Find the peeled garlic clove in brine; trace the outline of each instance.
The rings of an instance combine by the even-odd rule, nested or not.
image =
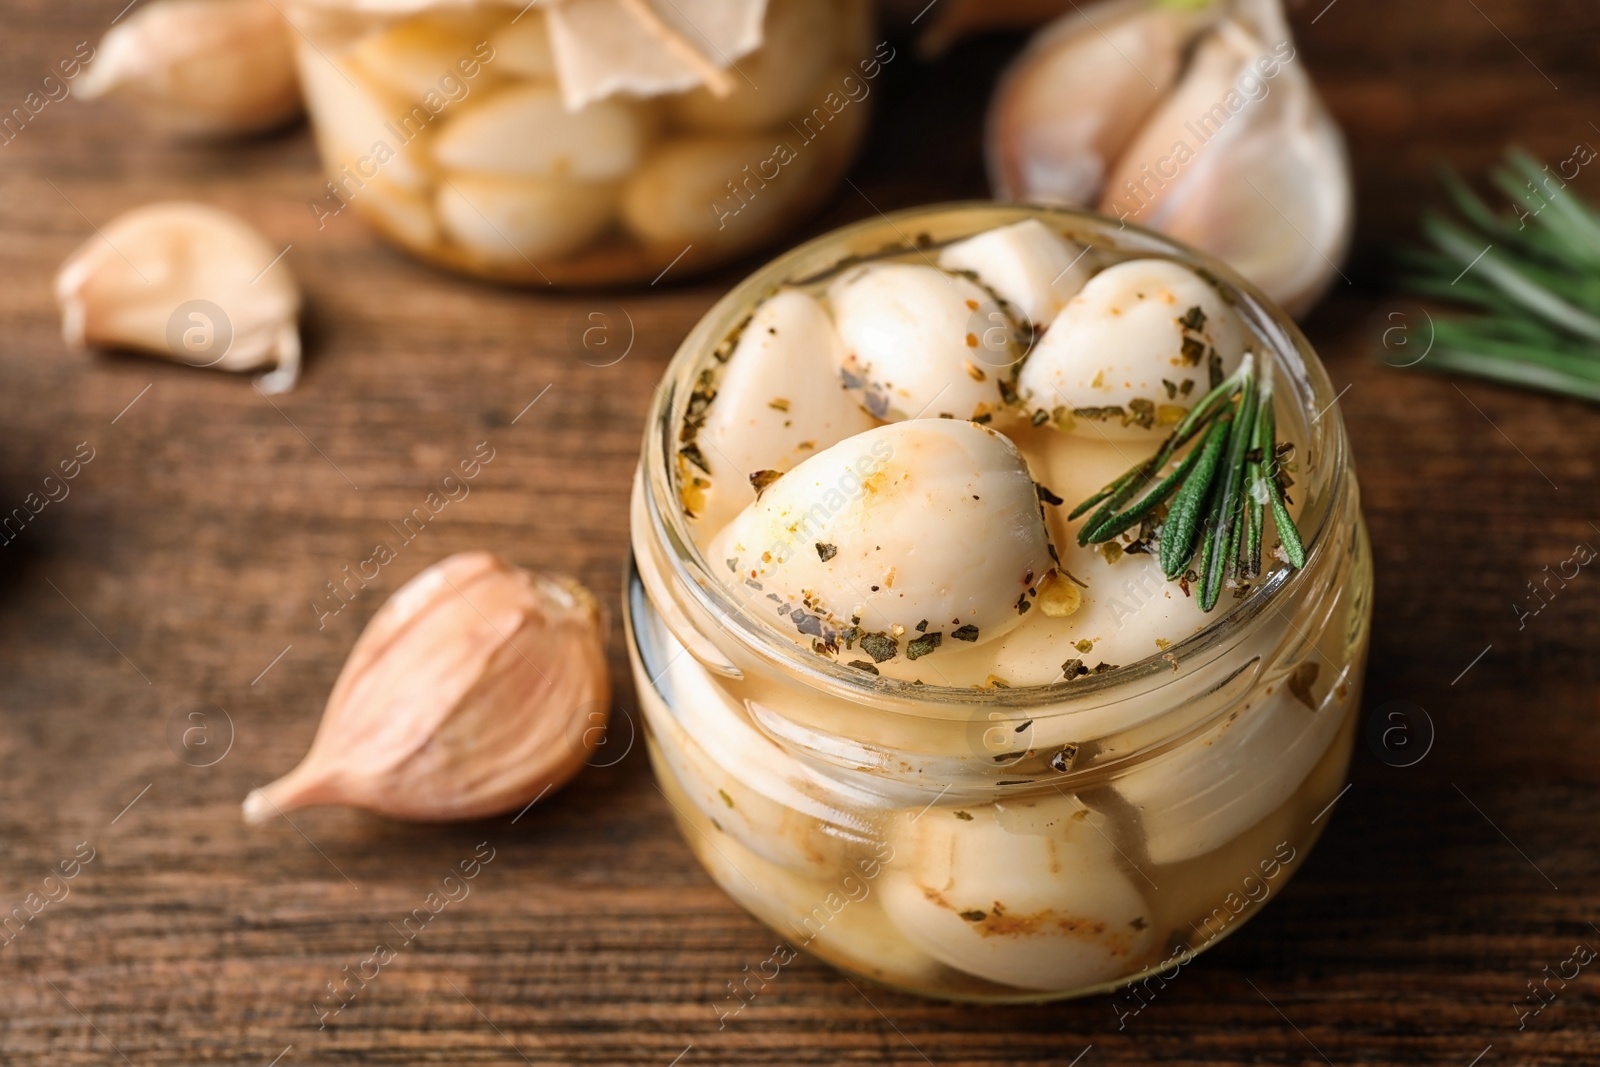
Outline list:
[[[1140,810],[1149,857],[1156,864],[1176,863],[1219,848],[1287,803],[1323,756],[1345,718],[1346,708],[1330,700],[1314,710],[1292,691],[1287,681],[1281,680],[1270,696],[1254,698],[1254,704],[1224,718],[1196,743],[1143,763],[1113,783],[1119,794]]]
[[[1151,5],[1140,0],[1124,0],[1072,12],[1040,32],[1005,74],[990,104],[985,136],[990,181],[998,198],[1089,206],[1095,202],[1106,178],[1139,126],[1177,82],[1187,41],[1214,15],[1172,5]]]
[[[1293,315],[1306,313],[1330,284],[1347,249],[1353,216],[1352,182],[1342,137],[1303,70],[1293,64],[1294,52],[1286,37],[1271,47],[1230,19],[1204,37],[1178,91],[1153,115],[1108,182],[1100,209],[1156,229],[1223,259]]]
[[[575,112],[567,111],[554,85],[528,84],[507,89],[449,118],[432,146],[433,159],[446,168],[523,177],[555,177],[591,181],[621,178],[636,169],[649,130],[639,109],[619,99],[598,101]]]
[[[598,237],[614,219],[618,200],[617,183],[583,182],[561,177],[509,177],[504,175],[456,173],[442,176],[434,202],[442,229],[456,244],[481,261],[492,264],[531,264],[536,271],[541,263],[572,254]]]
[[[976,643],[1004,634],[1030,610],[1039,583],[1052,569],[1051,547],[1041,518],[1036,486],[1012,443],[994,430],[961,420],[923,419],[881,426],[840,442],[778,478],[714,540],[707,555],[730,588],[792,638],[841,660],[883,665],[899,657],[917,661],[945,644]]]
[[[152,204],[117,217],[77,249],[60,268],[55,280],[55,295],[63,314],[63,335],[68,344],[136,349],[194,366],[232,371],[271,370],[257,381],[264,392],[286,392],[298,377],[301,354],[296,320],[300,304],[299,290],[279,251],[239,218],[207,205],[182,201]]]
[[[85,100],[109,95],[129,102],[152,127],[181,136],[224,136],[254,133],[280,126],[300,114],[302,106],[287,25],[272,0],[153,0],[106,33],[95,60],[74,87]]]
[[[920,264],[887,263],[849,268],[827,288],[827,297],[843,347],[844,361],[838,368],[848,386],[859,392],[862,405],[877,418],[891,421],[948,416],[958,419],[989,418],[1007,406],[999,384],[1010,376],[1019,353],[1013,350],[1017,331],[1010,331],[1010,340],[992,349],[983,347],[983,332],[993,327],[993,313],[1005,316],[988,293],[966,278]]]
[[[781,139],[758,135],[676,137],[661,142],[627,180],[622,207],[623,221],[631,234],[669,260],[691,243],[723,250],[754,247],[778,233],[802,206],[814,200],[818,191],[813,182],[825,157],[823,146],[802,142],[797,149]],[[841,144],[846,131],[827,129],[819,137]]]
[[[532,574],[485,552],[455,554],[423,571],[394,594],[373,617],[352,650],[330,696],[310,752],[293,772],[250,794],[243,803],[246,822],[261,823],[279,813],[313,805],[342,804],[405,820],[436,821],[479,818],[519,808],[574,777],[602,736],[610,695],[604,652],[605,620],[595,599],[572,578]]]
[[[509,22],[510,13],[500,17],[458,9],[447,14],[427,13],[411,17],[363,38],[347,52],[348,59],[404,102],[419,103],[431,94],[442,102],[450,100],[445,91],[452,85],[471,94],[493,85],[500,68],[498,52],[490,45],[490,35],[499,27]]]
[[[554,81],[557,77],[554,55],[551,47],[547,23],[543,12],[526,7],[491,38],[494,67],[501,72],[525,78]]]
[[[895,852],[883,875],[883,909],[907,940],[951,967],[1006,986],[1043,991],[1086,987],[1137,970],[1140,960],[1156,946],[1153,913],[1133,880],[1122,869],[1104,818],[1071,795],[962,806],[936,807],[896,818],[888,839]]]
[[[419,163],[421,140],[431,135],[435,125],[421,123],[410,107],[372,83],[370,78],[351,64],[338,64],[306,43],[296,50],[298,67],[313,118],[312,131],[329,172],[339,177],[336,187],[342,196],[361,189],[361,173],[369,173],[376,162],[384,180],[418,192],[427,191],[431,179]]]
[[[827,800],[842,796],[863,806],[874,799],[827,779],[820,789],[812,786],[814,772],[752,726],[738,703],[689,655],[673,659],[660,678],[669,709],[663,721],[652,720],[651,729],[660,735],[658,749],[694,808],[713,823],[720,837],[731,838],[769,861],[810,877],[827,879],[844,860],[847,841],[860,845],[868,830],[861,818]]]
[[[1092,275],[1082,249],[1034,218],[1006,226],[998,227],[946,247],[941,253],[937,264],[946,271],[968,271],[976,274],[978,279],[1035,325],[1048,325]]]
[[[708,132],[754,132],[778,125],[811,106],[823,106],[822,75],[835,60],[836,17],[827,0],[770,0],[765,18],[763,47],[734,62],[730,80],[733,91],[720,97],[705,85],[669,98],[667,105],[671,121],[685,129]]]
[[[744,328],[716,383],[716,393],[693,440],[710,469],[710,484],[696,520],[707,531],[719,530],[756,497],[751,480],[792,469],[798,463],[847,438],[877,425],[844,389],[834,369],[842,346],[831,320],[816,298],[797,290],[784,290],[761,302]]]
[[[1165,259],[1126,260],[1096,274],[1050,325],[1018,374],[1018,389],[1027,410],[1046,412],[1057,426],[1090,438],[1156,440],[1210,389],[1213,368],[1225,375],[1235,368],[1243,354],[1244,332],[1238,317],[1214,287],[1186,267]]]

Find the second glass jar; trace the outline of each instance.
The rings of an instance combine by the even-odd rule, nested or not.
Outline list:
[[[706,85],[648,97],[616,92],[571,111],[564,105],[558,67],[542,5],[498,2],[376,4],[359,0],[298,0],[290,6],[302,83],[328,180],[324,195],[310,202],[320,227],[351,208],[399,246],[438,265],[501,282],[581,286],[650,280],[671,266],[677,276],[722,262],[779,237],[817,206],[842,177],[862,140],[876,82],[894,49],[874,42],[871,0],[772,0],[766,6],[762,46],[743,57],[705,56],[727,73],[719,94]]]

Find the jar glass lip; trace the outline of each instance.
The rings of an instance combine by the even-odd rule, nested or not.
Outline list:
[[[734,286],[695,325],[678,348],[655,391],[645,429],[640,475],[650,536],[666,546],[671,569],[694,600],[744,650],[795,675],[809,685],[872,704],[908,700],[920,705],[1042,709],[1111,698],[1130,686],[1175,677],[1176,662],[1204,662],[1245,634],[1260,617],[1306,585],[1335,540],[1330,531],[1343,513],[1349,452],[1337,399],[1323,366],[1298,326],[1254,285],[1220,260],[1149,229],[1092,212],[1045,205],[970,201],[933,204],[879,215],[831,231],[778,256]],[[1277,395],[1292,396],[1303,418],[1300,487],[1305,496],[1297,523],[1307,554],[1304,568],[1276,568],[1208,626],[1145,659],[1073,681],[1002,689],[981,689],[922,684],[869,675],[811,651],[749,613],[699,551],[680,503],[676,458],[679,432],[690,393],[701,371],[713,363],[712,355],[759,302],[783,286],[815,279],[859,261],[925,250],[1025,219],[1039,219],[1067,238],[1115,255],[1169,258],[1197,270],[1213,282],[1249,325],[1272,363]]]

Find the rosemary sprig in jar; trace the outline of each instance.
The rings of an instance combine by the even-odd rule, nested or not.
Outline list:
[[[1283,495],[1288,482],[1282,462],[1293,448],[1276,441],[1272,379],[1264,366],[1258,373],[1254,354],[1246,353],[1236,371],[1199,400],[1149,459],[1133,467],[1075,508],[1068,518],[1074,520],[1094,509],[1077,534],[1080,545],[1104,543],[1151,518],[1171,498],[1157,535],[1160,567],[1170,580],[1190,574],[1199,583],[1198,600],[1203,612],[1214,609],[1226,579],[1250,580],[1259,577],[1266,511],[1270,508],[1286,561],[1295,569],[1305,565],[1305,551]],[[1168,474],[1161,474],[1179,451],[1200,438]]]

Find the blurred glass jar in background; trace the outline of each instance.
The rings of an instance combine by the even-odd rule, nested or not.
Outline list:
[[[678,275],[722,262],[782,235],[829,194],[845,172],[862,139],[875,80],[895,53],[875,44],[870,0],[590,0],[426,2],[411,0],[296,0],[289,7],[305,96],[329,181],[311,208],[323,228],[351,209],[404,249],[447,268],[501,282],[580,286],[650,280],[672,265]]]

